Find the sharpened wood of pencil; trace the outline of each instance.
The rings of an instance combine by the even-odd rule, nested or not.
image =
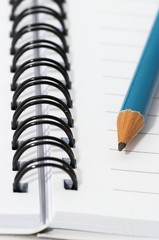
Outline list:
[[[125,148],[128,143],[132,141],[132,140],[140,131],[144,126],[145,121],[152,102],[152,100],[159,82],[159,12],[158,12],[151,31],[140,60],[137,68],[133,78],[130,85],[117,119],[118,144],[118,150],[121,151]]]
[[[125,110],[120,112],[118,118],[117,122],[118,134],[118,141],[119,145],[118,147],[119,151],[122,151],[126,146],[126,144],[130,142],[137,134],[143,127],[144,125],[144,118],[142,114],[139,113],[141,112],[136,112],[129,109],[130,110]]]

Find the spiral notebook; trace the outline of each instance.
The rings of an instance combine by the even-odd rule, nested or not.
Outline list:
[[[116,118],[128,86],[138,62],[158,9],[158,0],[65,0],[10,0],[10,4],[6,1],[0,2],[1,60],[0,69],[1,73],[0,104],[1,109],[0,126],[1,137],[0,142],[1,155],[0,168],[0,234],[29,234],[43,232],[39,236],[73,239],[104,238],[104,234],[108,233],[144,236],[159,236],[159,164],[158,160],[159,152],[159,132],[158,128],[159,120],[159,95],[157,91],[144,129],[122,154],[117,151]]]

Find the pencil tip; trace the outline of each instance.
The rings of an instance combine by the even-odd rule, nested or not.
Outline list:
[[[126,144],[122,142],[121,141],[118,145],[118,150],[121,151],[126,147]]]

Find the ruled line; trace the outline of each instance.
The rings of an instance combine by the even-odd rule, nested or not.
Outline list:
[[[149,152],[143,151],[129,150],[125,150],[127,149],[123,150],[123,151],[128,152],[139,153],[144,154],[142,153],[147,154],[159,155],[159,152]],[[118,149],[113,148],[109,148],[110,151],[118,151]]]
[[[107,110],[104,112],[114,114],[118,114],[120,112],[115,111]],[[149,114],[146,116],[155,117],[159,117],[159,114]]]
[[[141,18],[145,18],[143,19],[148,18],[153,18],[154,16],[154,14],[147,14],[139,13],[141,14],[129,12],[114,12],[114,11],[112,12],[104,10],[100,10],[99,9],[98,14],[105,15],[120,16],[128,17],[133,18],[131,17],[138,18],[136,17]]]
[[[103,78],[112,78],[126,80],[131,80],[131,78],[129,77],[123,77],[112,75],[102,75]]]
[[[158,175],[159,173],[159,172],[153,172],[147,171],[135,170],[125,169],[115,168],[111,168],[112,171],[116,171],[125,172],[137,173],[148,174],[154,174]]]
[[[111,96],[120,96],[124,97],[125,95],[126,94],[113,93],[104,92],[104,95]],[[158,96],[154,96],[153,99],[159,99],[159,97]]]
[[[109,96],[119,96],[124,97],[126,95],[124,94],[112,93],[106,93],[105,91],[104,95]]]
[[[114,114],[118,114],[120,112],[109,110],[107,110],[104,112]]]
[[[98,26],[99,30],[103,30],[102,31],[106,30],[107,32],[107,30],[116,31],[129,32],[133,33],[131,32],[140,33],[142,34],[143,33],[148,33],[149,31],[145,29],[135,29],[127,28],[117,27],[113,27],[109,26],[111,27],[107,26]]]
[[[131,44],[117,43],[119,42],[115,43],[110,42],[102,41],[98,43],[101,45],[115,46],[119,47],[132,48],[143,48],[143,45]]]
[[[137,61],[125,60],[118,59],[114,59],[102,58],[101,61],[104,62],[115,62],[127,64],[137,64]]]
[[[159,133],[155,133],[143,132],[139,132],[138,135],[146,135],[159,136]],[[107,129],[108,132],[112,132],[116,133],[118,131],[114,129]]]
[[[149,194],[158,195],[159,193],[159,192],[155,192],[141,191],[134,190],[124,189],[119,189],[117,188],[112,190],[117,191],[123,192],[136,193],[145,194]]]

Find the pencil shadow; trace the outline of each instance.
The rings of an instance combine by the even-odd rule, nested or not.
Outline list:
[[[136,138],[132,140],[126,147],[124,152],[126,153],[124,154],[131,154],[132,151],[135,151],[136,146],[139,145],[140,141],[143,141],[143,139],[145,136],[145,134],[140,133],[135,137]]]

